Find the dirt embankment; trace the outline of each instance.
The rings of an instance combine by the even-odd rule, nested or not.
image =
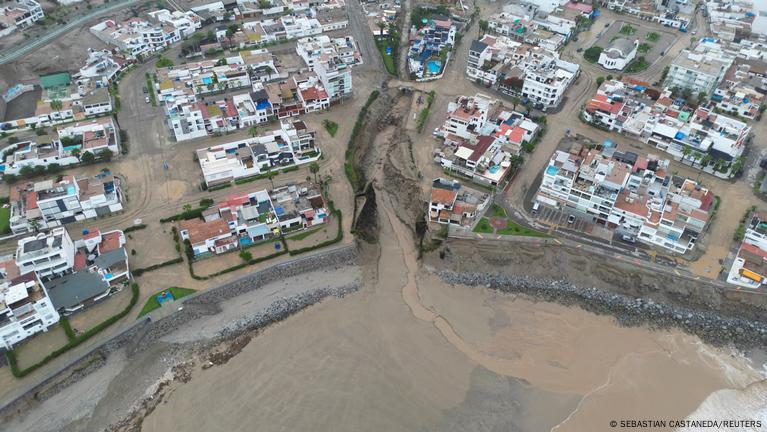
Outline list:
[[[426,262],[439,269],[460,272],[498,273],[512,275],[523,275],[533,278],[565,280],[582,288],[595,288],[632,297],[642,297],[656,302],[682,306],[703,311],[714,311],[725,316],[736,317],[767,323],[767,297],[737,290],[726,290],[701,280],[696,280],[648,270],[622,260],[611,260],[576,249],[562,246],[499,242],[471,242],[463,240],[451,240],[445,248],[444,259],[440,259],[440,254],[434,253],[426,257]]]
[[[409,227],[415,231],[416,224],[423,219],[424,208],[419,181],[419,174],[413,153],[413,143],[405,127],[411,105],[412,93],[389,88],[370,106],[361,132],[353,142],[354,154],[354,166],[361,184],[365,185],[364,201],[356,218],[355,231],[366,240],[375,240],[377,229],[376,193],[384,192],[390,196],[398,211],[397,216]]]

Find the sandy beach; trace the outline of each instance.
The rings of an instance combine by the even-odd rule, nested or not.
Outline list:
[[[609,420],[641,418],[684,418],[696,410],[710,395],[727,390],[736,394],[762,377],[745,359],[704,345],[695,337],[676,332],[620,327],[609,317],[592,315],[579,309],[544,303],[482,289],[447,285],[417,266],[409,233],[391,214],[385,203],[378,266],[364,271],[364,290],[345,299],[327,301],[264,332],[224,366],[198,372],[189,383],[180,386],[144,420],[144,430],[275,430],[491,430],[556,431],[609,430]]]

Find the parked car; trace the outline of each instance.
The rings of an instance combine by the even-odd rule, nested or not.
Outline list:
[[[569,215],[567,221],[567,223],[571,225],[572,224],[574,223],[576,219],[574,215]]]
[[[583,48],[581,47],[579,47],[576,51],[579,53],[583,51]]]
[[[532,209],[532,211],[533,215],[537,215],[538,212],[540,207],[540,202],[538,202],[536,201],[533,206]]]
[[[150,99],[149,96],[147,96],[145,97],[145,101],[148,105],[150,103]]]
[[[148,88],[145,86],[143,87],[142,88],[143,93],[146,93],[144,94],[148,93]]]

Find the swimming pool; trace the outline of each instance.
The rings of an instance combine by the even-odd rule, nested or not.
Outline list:
[[[212,84],[213,81],[211,77],[205,76],[207,77],[203,77],[202,80],[203,84],[209,85],[207,84]]]
[[[441,61],[434,60],[430,60],[427,64],[427,68],[430,74],[435,75],[439,74],[439,73],[441,69]]]
[[[496,165],[491,167],[487,170],[492,174],[494,174],[498,172],[500,168],[500,166]]]
[[[548,166],[546,170],[546,173],[553,176],[557,174],[558,170],[559,169],[555,166]]]

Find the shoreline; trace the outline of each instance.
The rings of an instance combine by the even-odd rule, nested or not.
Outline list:
[[[182,299],[183,309],[156,321],[146,318],[138,320],[102,343],[84,352],[76,359],[39,380],[25,389],[12,396],[0,406],[0,419],[12,417],[13,413],[31,404],[39,404],[72,386],[106,364],[113,353],[123,349],[129,357],[138,354],[163,337],[182,329],[184,325],[207,316],[215,316],[221,312],[221,303],[254,292],[272,283],[300,276],[308,273],[337,270],[357,265],[358,246],[354,244],[338,248],[328,250],[263,269],[249,274],[205,291],[199,292]],[[290,299],[281,298],[276,300],[269,306],[274,308],[271,312],[280,314],[281,308],[274,305],[282,300],[282,308],[289,308]],[[307,291],[304,295],[311,296],[317,292],[328,293],[332,288],[319,287],[315,288],[304,287]],[[295,301],[307,301],[309,298],[296,298]]]
[[[173,391],[177,386],[185,384],[192,380],[194,373],[226,364],[232,358],[236,356],[261,332],[331,297],[342,299],[346,296],[359,290],[361,284],[350,284],[335,288],[321,288],[308,293],[278,300],[254,315],[243,318],[219,330],[216,338],[181,343],[177,352],[190,357],[184,360],[177,359],[156,382],[147,389],[144,397],[128,409],[128,414],[118,421],[105,427],[105,431],[116,432],[140,430],[144,420],[163,401],[165,396]]]
[[[657,302],[641,297],[631,297],[597,288],[582,288],[564,279],[549,279],[499,274],[458,272],[443,270],[435,273],[443,282],[453,285],[482,286],[505,293],[523,294],[537,300],[568,306],[576,306],[588,312],[598,315],[608,315],[614,317],[619,324],[625,326],[642,326],[652,329],[678,329],[700,338],[706,343],[716,347],[734,345],[738,350],[745,351],[767,347],[767,324],[761,322],[727,316],[717,311],[701,311],[665,302]]]
[[[331,280],[337,280],[337,271],[346,272],[355,262],[360,250],[354,247],[307,259],[313,265],[266,270],[202,293],[183,302],[184,310],[159,320],[139,327],[123,340],[111,341],[83,358],[78,364],[68,367],[76,371],[49,388],[35,389],[0,410],[0,414],[6,419],[14,418],[12,412],[26,403],[40,404],[84,380],[108,364],[113,351],[123,350],[128,358],[139,357],[163,345],[163,370],[149,386],[142,387],[143,397],[136,398],[115,421],[108,422],[107,431],[134,430],[161,402],[165,394],[190,381],[195,372],[224,364],[239,353],[251,340],[272,325],[283,321],[330,297],[342,298],[360,290],[362,281],[319,287],[295,295],[274,297],[261,309],[249,312],[227,321],[232,312],[223,312],[224,302],[243,303],[248,293],[254,294],[269,285],[300,277],[308,278],[323,273]],[[421,270],[431,274],[448,284],[487,288],[506,294],[521,294],[531,299],[569,307],[574,305],[591,314],[612,316],[620,326],[667,330],[675,328],[699,337],[706,343],[716,347],[733,344],[740,350],[763,347],[767,338],[767,325],[736,318],[728,318],[717,312],[701,312],[665,303],[630,297],[595,288],[581,288],[563,279],[556,280],[524,276],[511,276],[499,274],[438,271],[421,265]],[[218,318],[219,327],[205,329],[209,334],[193,333],[183,325],[207,326],[202,320]],[[328,257],[336,264],[328,266]]]

